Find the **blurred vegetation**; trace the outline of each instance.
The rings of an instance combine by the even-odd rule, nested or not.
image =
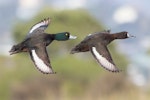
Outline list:
[[[97,100],[95,99],[102,100],[134,100],[135,98],[138,100],[144,100],[137,98],[141,95],[135,94],[139,90],[133,86],[127,80],[125,76],[125,70],[127,65],[127,61],[124,55],[121,54],[116,51],[115,46],[118,44],[115,42],[109,45],[109,48],[115,63],[121,70],[122,68],[124,72],[115,74],[107,71],[98,65],[90,53],[81,53],[72,55],[68,53],[74,45],[78,43],[87,35],[94,32],[104,30],[104,26],[100,25],[98,21],[94,18],[89,13],[84,10],[78,9],[80,10],[72,10],[58,11],[47,9],[42,10],[39,14],[32,19],[28,21],[19,21],[14,27],[14,37],[17,43],[22,41],[25,37],[29,30],[31,26],[38,22],[42,19],[50,17],[52,21],[48,28],[46,30],[47,33],[56,33],[64,31],[67,31],[74,35],[79,37],[75,40],[71,40],[63,42],[54,41],[51,45],[47,47],[53,69],[58,73],[55,75],[45,75],[39,72],[34,66],[30,58],[27,53],[23,53],[10,57],[0,57],[0,61],[2,61],[0,71],[1,71],[0,80],[0,99],[3,100],[51,100],[49,99],[56,100],[70,100],[74,99],[83,100]],[[140,98],[146,98],[150,97],[150,96],[146,95]]]
[[[148,55],[150,55],[150,49],[148,49],[147,52]]]

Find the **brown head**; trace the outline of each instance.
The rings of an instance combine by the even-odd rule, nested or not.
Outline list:
[[[136,37],[134,36],[129,34],[128,32],[124,31],[122,32],[121,32],[113,34],[114,38],[117,39],[124,39],[132,37]]]

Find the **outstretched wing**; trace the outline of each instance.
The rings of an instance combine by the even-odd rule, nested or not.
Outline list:
[[[94,57],[101,66],[107,70],[111,71],[112,72],[119,72],[120,71],[115,65],[107,48],[107,47],[100,44],[97,44],[97,45],[90,48],[91,49],[91,53],[92,53]]]
[[[42,45],[37,45],[39,46],[35,49],[33,49],[30,51],[30,55],[32,60],[37,68],[43,73],[48,74],[52,74],[56,72],[53,72],[53,70],[50,64],[50,62],[46,49],[46,47]]]
[[[42,20],[31,27],[30,32],[29,30],[29,34],[34,33],[32,32],[36,30],[37,29],[38,29],[42,31],[44,31],[48,26],[50,22],[50,18],[49,18]]]

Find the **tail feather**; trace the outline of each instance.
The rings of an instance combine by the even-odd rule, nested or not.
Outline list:
[[[9,50],[10,55],[22,52],[27,52],[29,50],[20,44],[18,44],[13,46],[12,47],[10,51]]]

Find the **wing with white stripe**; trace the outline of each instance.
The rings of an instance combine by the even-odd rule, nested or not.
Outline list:
[[[50,64],[50,62],[46,49],[46,47],[43,47],[42,45],[42,47],[34,49],[31,50],[30,53],[31,58],[37,68],[43,73],[47,74],[51,74],[55,73],[55,71],[54,73]]]
[[[96,47],[91,47],[91,53],[92,53],[94,57],[101,66],[108,70],[112,72],[119,72],[119,70],[115,65],[107,48],[107,47],[104,46],[99,44],[100,45],[94,46]]]
[[[42,20],[36,24],[32,26],[29,32],[29,34],[33,33],[33,31],[35,31],[37,29],[44,31],[48,26],[50,22],[50,18],[49,18]]]

